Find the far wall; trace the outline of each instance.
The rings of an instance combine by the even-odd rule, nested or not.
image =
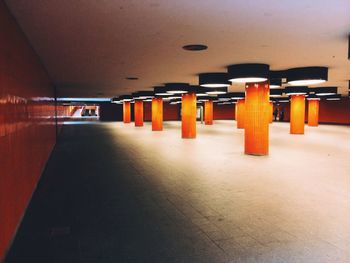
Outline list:
[[[334,101],[320,100],[320,108],[319,119],[320,123],[346,124],[350,124],[350,98],[343,98],[339,101]],[[123,105],[107,103],[105,104],[101,104],[100,117],[102,121],[123,121]],[[233,120],[235,117],[235,105],[218,105],[214,104],[214,112],[213,116],[214,120]],[[176,120],[180,120],[180,108],[179,104],[175,105],[171,105],[168,103],[164,103],[164,121]],[[151,121],[151,102],[144,102],[144,121]],[[285,114],[284,121],[290,121],[290,103],[280,103],[281,107],[283,107]],[[307,121],[308,108],[306,103],[305,121]],[[133,119],[133,103],[130,111]]]
[[[319,110],[319,123],[342,124],[350,124],[350,98],[343,98],[339,101],[335,101],[321,100]],[[284,108],[285,114],[285,121],[290,121],[290,103],[281,103],[280,105]],[[306,101],[305,116],[305,120],[307,123],[308,115],[308,104]]]

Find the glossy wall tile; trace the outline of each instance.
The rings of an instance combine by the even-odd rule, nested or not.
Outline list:
[[[49,78],[39,59],[18,27],[3,1],[0,1],[0,130],[0,262],[11,242],[35,187],[56,140],[56,130],[54,90]],[[64,108],[58,108],[62,111],[69,110]]]

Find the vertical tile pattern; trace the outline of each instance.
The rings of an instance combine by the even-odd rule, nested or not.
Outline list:
[[[318,126],[319,118],[319,100],[309,100],[308,103],[308,125],[311,126]]]
[[[162,131],[163,129],[163,99],[161,98],[153,98],[152,101],[152,131]]]
[[[195,138],[196,136],[196,95],[197,94],[193,93],[182,94],[182,115],[181,113],[182,121],[182,138]]]
[[[291,99],[290,108],[291,106],[290,115],[290,133],[293,134],[304,134],[305,114],[305,96],[303,95],[294,95],[290,97],[292,98]]]
[[[138,127],[142,127],[144,122],[143,109],[143,101],[141,100],[135,100],[134,109],[134,116],[135,126]]]
[[[244,129],[245,110],[245,100],[243,99],[241,99],[237,101],[236,106],[236,116],[237,128],[240,129]]]
[[[3,0],[0,4],[0,125],[0,263],[9,246],[39,178],[56,140],[56,131],[54,89],[48,77],[37,56],[33,51],[5,5]],[[66,110],[65,107],[58,110]]]
[[[205,101],[204,104],[204,115],[205,125],[212,125],[213,123],[213,101],[211,100],[207,101]]]
[[[266,82],[262,82],[260,83],[247,83],[246,86],[245,113],[245,121],[244,125],[245,133],[245,153],[253,155],[267,155],[269,152],[269,117],[268,115],[270,111],[269,106],[269,84]]]
[[[128,101],[124,101],[123,104],[123,122],[126,123],[130,123],[131,121],[131,103]]]

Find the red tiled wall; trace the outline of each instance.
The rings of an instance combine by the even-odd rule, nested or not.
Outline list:
[[[319,121],[321,123],[348,124],[350,124],[350,98],[342,98],[341,101],[333,101],[321,100],[320,104]],[[234,106],[230,105],[218,105],[214,104],[214,119],[234,119]],[[283,107],[285,115],[284,118],[285,122],[290,120],[290,103],[280,103],[280,107]],[[307,115],[308,113],[307,108],[307,104],[306,102],[305,117],[307,122]]]
[[[219,119],[226,120],[233,120],[235,116],[235,106],[234,104],[230,105],[220,105],[214,104],[214,108],[213,113],[214,120],[221,120]]]
[[[319,122],[322,123],[345,124],[350,124],[350,98],[343,98],[339,101],[333,101],[321,100],[319,110]],[[290,118],[290,103],[280,103],[283,107],[285,112],[285,116],[284,120],[289,122]],[[306,101],[305,118],[307,122],[308,112],[308,105]]]
[[[180,120],[180,108],[179,104],[172,105],[168,103],[164,103],[163,109],[164,119],[165,121]]]
[[[144,121],[152,121],[152,102],[144,102]]]
[[[163,115],[164,121],[177,120],[181,119],[180,118],[180,109],[178,104],[174,105],[172,105],[167,102],[163,102],[163,111],[164,117]],[[146,121],[150,121],[152,120],[152,116],[151,109],[152,111],[151,102],[145,102],[144,105],[144,120]]]
[[[10,14],[3,1],[0,1],[0,120],[0,262],[9,246],[39,178],[56,140],[55,113],[55,108],[53,100],[54,90],[47,75],[40,62]]]
[[[319,114],[319,122],[328,123],[346,124],[350,124],[350,99],[346,98],[344,98],[340,101],[325,101],[323,99],[320,103]]]

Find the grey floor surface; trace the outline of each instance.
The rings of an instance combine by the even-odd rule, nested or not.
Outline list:
[[[164,132],[151,132],[149,122],[142,129],[120,123],[85,123],[65,125],[58,143],[52,155],[32,200],[6,262],[64,263],[73,262],[160,262],[164,263],[179,262],[267,262],[350,262],[350,163],[348,159],[350,152],[350,127],[323,125],[317,128],[307,128],[304,136],[290,136],[288,123],[275,123],[270,126],[270,154],[267,158],[243,155],[243,131],[235,129],[235,123],[231,121],[218,121],[211,127],[198,124],[198,135],[196,140],[184,140],[180,138],[180,122],[166,123]]]

